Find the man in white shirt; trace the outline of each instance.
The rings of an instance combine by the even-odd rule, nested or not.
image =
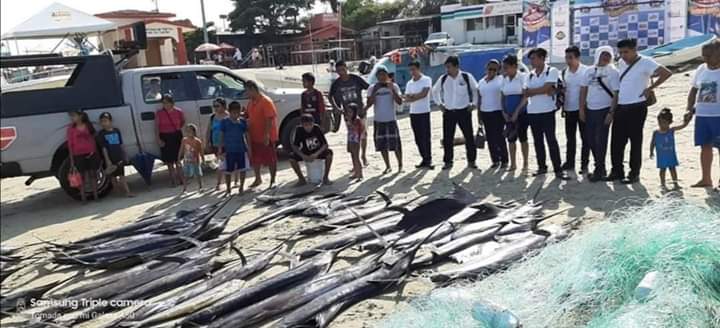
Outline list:
[[[635,39],[625,39],[618,42],[618,48],[621,58],[619,63],[620,81],[618,99],[618,107],[614,114],[613,119],[611,147],[611,155],[612,169],[610,174],[607,178],[608,181],[620,180],[627,184],[638,182],[642,162],[643,132],[648,107],[647,100],[653,91],[668,79],[672,74],[668,69],[648,57],[642,56],[637,53],[637,43]],[[630,144],[630,171],[626,179],[623,165],[625,148],[629,140]],[[651,78],[655,75],[659,76],[655,82],[651,83]]]
[[[438,79],[433,87],[433,98],[443,111],[443,130],[444,164],[443,169],[447,170],[451,168],[453,164],[453,144],[456,125],[459,126],[464,137],[467,155],[468,167],[472,169],[477,169],[476,160],[477,150],[474,143],[473,129],[471,112],[474,108],[474,102],[477,98],[477,83],[472,74],[460,71],[459,66],[459,60],[457,56],[453,55],[447,58],[445,62],[446,73]]]
[[[688,121],[694,115],[696,116],[695,127],[695,145],[701,147],[701,165],[702,179],[692,186],[701,188],[712,187],[712,179],[711,170],[713,158],[713,147],[720,149],[720,41],[716,40],[711,43],[704,45],[702,49],[702,55],[705,63],[696,69],[688,97],[687,112],[685,116]],[[716,190],[720,192],[720,182]]]
[[[605,164],[606,160],[607,146],[610,124],[612,120],[612,115],[617,105],[617,95],[619,87],[619,73],[612,63],[614,56],[612,46],[602,46],[595,50],[595,65],[588,68],[583,81],[580,94],[580,103],[579,120],[585,124],[585,140],[593,155],[595,166],[593,173],[588,176],[589,182],[597,182],[605,179],[607,173]]]
[[[415,168],[424,168],[433,169],[431,153],[431,134],[430,111],[430,90],[432,87],[432,79],[421,73],[420,62],[414,61],[409,64],[409,70],[412,78],[407,82],[405,89],[404,101],[410,104],[410,116],[411,126],[415,137],[415,141],[422,160]]]
[[[582,82],[585,78],[587,67],[580,62],[580,49],[576,46],[570,46],[565,51],[565,59],[567,66],[562,72],[562,79],[564,83],[565,93],[563,108],[563,112],[565,120],[565,133],[567,141],[566,160],[562,166],[563,170],[573,170],[575,166],[576,154],[576,135],[578,128],[579,130],[582,143],[581,150],[581,167],[580,174],[587,174],[587,170],[590,150],[585,139],[585,123],[579,120],[580,100],[580,91]]]
[[[233,55],[233,59],[235,63],[235,67],[238,68],[242,62],[243,59],[241,50],[238,48],[236,48],[234,53]]]
[[[557,108],[554,95],[559,75],[558,70],[546,64],[547,50],[540,48],[534,48],[528,54],[532,67],[531,72],[527,75],[524,87],[524,93],[527,100],[527,112],[530,125],[533,136],[537,162],[539,166],[538,170],[532,175],[537,176],[547,173],[548,169],[546,161],[545,142],[546,140],[556,178],[566,181],[567,177],[562,170],[559,146],[556,137],[556,127],[555,112]]]

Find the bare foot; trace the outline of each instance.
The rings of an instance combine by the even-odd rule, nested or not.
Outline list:
[[[383,172],[382,174],[387,174],[391,172],[391,168],[389,167],[387,167]]]
[[[324,179],[322,184],[325,185],[332,185],[333,183],[332,181],[326,178],[327,179]]]
[[[398,171],[396,172],[400,173],[403,172],[403,168],[401,164],[398,168]]]
[[[262,184],[262,181],[260,180],[255,180],[250,186],[249,184],[249,188],[253,188],[257,187]]]
[[[218,185],[220,184],[216,185],[215,190],[218,191],[220,190],[220,185]]]
[[[301,179],[296,182],[294,186],[297,187],[303,186],[307,184],[307,181],[305,179]]]
[[[697,183],[692,185],[691,187],[694,188],[704,188],[713,187],[712,183],[701,180],[702,181],[697,182]]]
[[[517,169],[516,166],[512,165],[505,170],[507,171],[515,171]]]

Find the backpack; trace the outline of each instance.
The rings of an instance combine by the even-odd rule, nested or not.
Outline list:
[[[473,96],[473,92],[469,82],[469,77],[468,73],[462,72],[461,73],[461,74],[466,84],[468,94],[469,98],[469,102],[472,104],[474,101]],[[441,97],[444,104],[444,84],[447,79],[448,75],[444,74],[441,78]]]

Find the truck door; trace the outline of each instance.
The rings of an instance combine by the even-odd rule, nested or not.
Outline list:
[[[195,99],[194,78],[191,72],[176,72],[174,73],[152,73],[141,76],[140,93],[142,100],[138,101],[137,110],[140,114],[139,127],[139,131],[141,142],[145,151],[157,156],[161,155],[156,140],[156,111],[163,107],[161,100],[163,94],[168,94],[172,95],[175,101],[175,105],[183,111],[186,123],[200,124],[199,113]]]
[[[242,106],[246,106],[248,101],[247,96],[245,92],[244,81],[237,77],[221,71],[199,71],[195,73],[195,80],[200,96],[196,105],[199,109],[200,123],[203,141],[207,138],[207,132],[210,126],[210,118],[214,112],[213,103],[216,98],[224,98],[228,105],[234,101],[240,102]]]

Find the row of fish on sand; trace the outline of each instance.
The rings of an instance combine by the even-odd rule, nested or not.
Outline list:
[[[253,327],[264,325],[275,327],[326,327],[344,310],[363,300],[398,289],[413,276],[428,277],[439,285],[490,274],[520,260],[529,252],[568,235],[571,226],[550,224],[544,220],[557,213],[543,213],[537,192],[532,199],[498,204],[480,202],[457,184],[450,195],[422,195],[416,198],[392,199],[382,193],[358,196],[340,193],[318,194],[316,190],[284,195],[261,195],[256,198],[257,205],[269,207],[264,213],[233,230],[225,229],[232,215],[220,215],[222,209],[234,203],[230,199],[188,211],[143,217],[128,225],[67,244],[44,241],[14,249],[2,248],[2,280],[23,280],[27,282],[11,289],[3,287],[1,303],[4,326],[41,327],[67,327],[81,325],[96,327]],[[299,217],[312,218],[311,223],[282,237],[271,250],[252,254],[236,242],[240,236],[279,222]],[[333,268],[338,254],[352,247],[360,256],[352,265],[342,268]],[[267,272],[271,263],[279,260],[286,264],[287,269],[260,279],[251,279]],[[311,238],[320,241],[301,249],[288,249],[298,241]]]

